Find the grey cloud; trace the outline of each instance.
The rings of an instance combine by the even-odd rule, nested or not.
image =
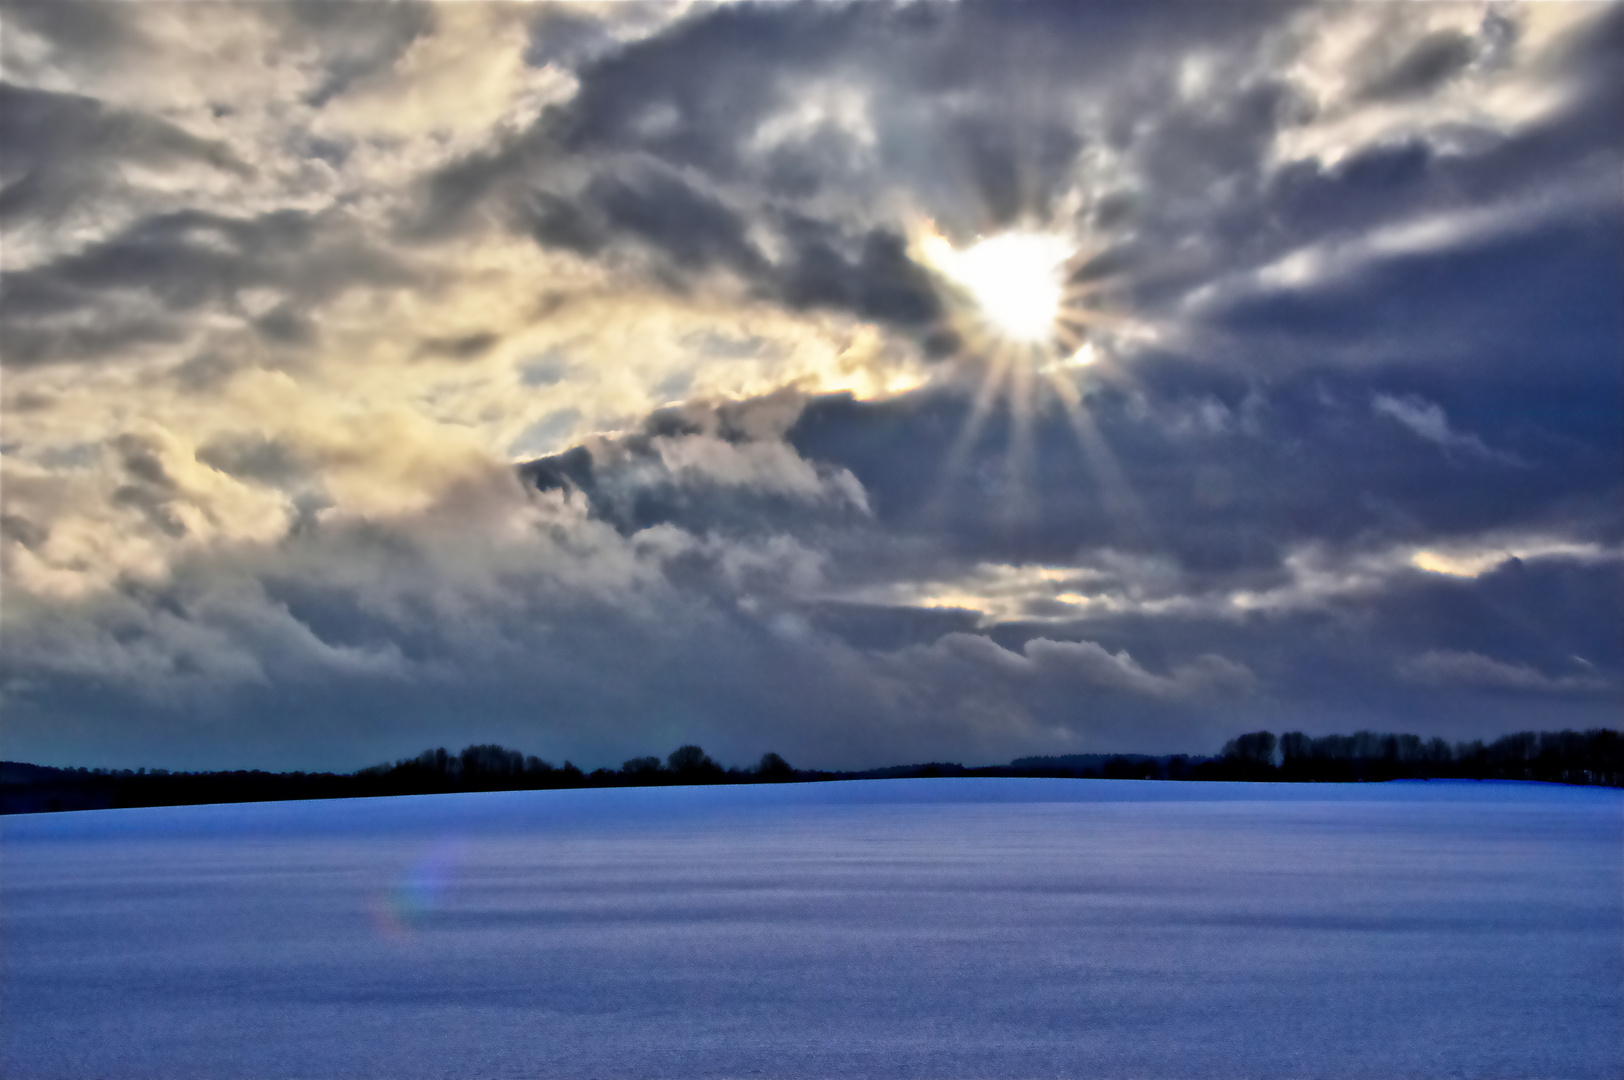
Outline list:
[[[1600,250],[1617,242],[1612,235],[1593,243],[1585,236],[1598,228],[1617,233],[1619,219],[1608,199],[1584,195],[1583,183],[1564,193],[1553,177],[1613,176],[1622,157],[1615,123],[1624,50],[1603,43],[1619,36],[1617,7],[1577,32],[1578,42],[1548,51],[1563,58],[1546,74],[1573,90],[1565,104],[1535,122],[1505,131],[1486,121],[1409,134],[1362,148],[1330,166],[1307,160],[1261,175],[1240,190],[1258,193],[1215,210],[1233,233],[1257,238],[1248,249],[1228,249],[1252,266],[1327,239],[1359,238],[1388,225],[1444,220],[1467,205],[1504,208],[1501,232],[1465,228],[1453,240],[1454,248],[1393,250],[1363,269],[1364,281],[1312,284],[1302,290],[1267,288],[1222,313],[1221,326],[1237,326],[1259,343],[1276,334],[1285,352],[1302,348],[1312,329],[1324,341],[1350,327],[1366,296],[1382,296],[1393,324],[1405,326],[1412,344],[1432,325],[1450,325],[1452,337],[1438,336],[1437,352],[1505,352],[1508,330],[1542,322],[1537,311],[1554,306],[1591,314],[1603,309],[1589,298],[1595,284],[1611,275],[1597,263]],[[1531,283],[1510,272],[1447,273],[1439,264],[1458,262],[1490,264],[1497,253],[1508,262],[1534,259],[1552,263],[1553,275]],[[1482,290],[1516,280],[1516,290],[1486,298]],[[1499,22],[1490,19],[1482,37],[1494,39]],[[1554,350],[1531,339],[1517,346]],[[1476,320],[1454,313],[1470,308]]]
[[[1233,574],[1278,567],[1286,551],[1311,539],[1339,542],[1384,535],[1399,543],[1487,530],[1520,521],[1585,520],[1583,535],[1613,517],[1603,493],[1616,490],[1617,432],[1590,390],[1546,388],[1538,412],[1508,427],[1527,390],[1476,387],[1470,396],[1442,383],[1427,388],[1477,428],[1537,467],[1514,469],[1476,454],[1450,459],[1400,425],[1370,411],[1371,389],[1362,379],[1339,383],[1314,375],[1264,384],[1224,374],[1197,360],[1166,357],[1136,365],[1133,375],[1147,406],[1104,380],[1086,388],[1085,406],[1156,540],[1193,573]],[[1032,423],[1033,467],[1024,472],[1009,459],[1011,420],[1002,409],[995,411],[956,472],[946,469],[970,406],[952,390],[933,390],[887,402],[862,403],[834,398],[813,401],[789,436],[803,456],[849,468],[866,489],[876,514],[889,530],[930,532],[938,543],[973,561],[1062,563],[1080,549],[1114,547],[1138,551],[1148,540],[1113,508],[1113,489],[1050,399]],[[1205,408],[1236,419],[1216,426],[1184,425]],[[1562,428],[1539,425],[1536,416],[1563,416]],[[1020,484],[1028,492],[1031,508],[1017,513]]]
[[[904,327],[923,327],[939,314],[938,301],[896,238],[903,223],[876,221],[862,200],[911,183],[950,219],[985,229],[1012,219],[1020,208],[1041,210],[1069,179],[1071,163],[1090,137],[1076,130],[1069,94],[1081,85],[1100,84],[1125,54],[1098,35],[1197,40],[1202,33],[1239,36],[1279,13],[1276,9],[1135,16],[1040,5],[948,11],[882,5],[763,7],[746,5],[704,11],[583,69],[578,97],[546,112],[528,134],[466,157],[425,179],[413,234],[430,237],[479,219],[486,204],[497,205],[537,241],[590,255],[604,254],[622,237],[651,248],[681,269],[724,266],[793,306],[843,308]],[[765,151],[754,144],[766,120],[787,114],[813,85],[846,85],[865,99],[879,129],[871,163],[829,119]],[[768,255],[746,240],[752,222],[766,224],[782,238],[784,250]],[[1207,139],[1214,152],[1234,141],[1233,124],[1226,120]],[[1023,92],[1033,79],[1054,86],[1059,96]],[[1270,99],[1237,114],[1274,109]],[[938,100],[954,104],[939,110],[920,107]],[[762,203],[762,189],[780,198]],[[1070,50],[1056,45],[1068,33]]]
[[[282,47],[320,50],[326,77],[305,96],[305,103],[320,108],[367,76],[393,65],[416,40],[433,32],[436,18],[432,4],[394,1],[361,6],[316,1],[266,6],[265,14],[279,23]]]
[[[183,537],[189,532],[187,526],[174,512],[173,501],[169,494],[150,485],[130,484],[118,487],[110,496],[110,502],[116,506],[128,507],[138,511],[158,531],[174,540]]]
[[[1582,694],[1594,693],[1610,689],[1606,680],[1587,674],[1548,675],[1524,664],[1508,663],[1471,651],[1430,650],[1400,665],[1400,674],[1406,678],[1431,685],[1464,687],[1478,689],[1524,691],[1537,693]]]
[[[492,332],[476,332],[452,337],[425,338],[419,345],[419,355],[440,357],[453,360],[473,360],[485,355],[501,341],[500,335]]]
[[[741,6],[703,12],[582,68],[578,97],[545,113],[532,130],[425,177],[416,230],[427,236],[479,219],[490,207],[544,244],[602,257],[631,244],[651,249],[675,269],[656,270],[675,285],[693,268],[724,267],[792,306],[841,308],[903,328],[925,328],[939,315],[938,300],[893,240],[901,223],[874,220],[873,204],[903,190],[946,225],[964,234],[996,228],[1023,213],[1044,215],[1057,194],[1081,179],[1089,190],[1081,215],[1152,252],[1177,246],[1188,269],[1136,273],[1132,301],[1151,316],[1218,274],[1261,264],[1308,243],[1459,205],[1459,194],[1501,198],[1546,182],[1552,158],[1578,160],[1616,146],[1597,109],[1613,97],[1593,75],[1617,60],[1595,50],[1574,63],[1588,91],[1565,113],[1533,130],[1430,133],[1358,148],[1339,164],[1274,165],[1275,139],[1314,118],[1314,109],[1289,77],[1271,73],[1253,42],[1290,13],[1268,5],[1140,6],[1126,12],[1095,5],[969,6],[950,8]],[[1408,15],[1384,11],[1397,52],[1364,60],[1363,84],[1423,98],[1448,77],[1463,49],[1499,57],[1512,35],[1505,17],[1490,17],[1476,35],[1418,39]],[[765,151],[755,143],[767,120],[788,115],[801,97],[830,82],[861,98],[876,139],[863,153],[829,118]],[[1186,46],[1216,65],[1212,87],[1188,100],[1177,86]],[[1215,330],[1252,329],[1280,307],[1264,298],[1256,319],[1226,313]],[[779,235],[783,250],[766,252],[750,240],[760,226]],[[1109,182],[1088,172],[1100,152],[1119,162]]]
[[[0,291],[0,349],[7,367],[19,367],[60,360],[104,360],[113,350],[139,343],[179,344],[190,336],[190,327],[183,321],[141,310],[120,310],[111,304],[93,317],[66,322],[26,318],[7,309],[6,294]]]
[[[762,269],[765,261],[745,238],[745,223],[717,200],[698,191],[671,173],[651,170],[638,175],[598,178],[588,190],[584,199],[600,212],[608,230],[630,234],[667,254],[680,269],[690,270],[720,264],[747,275]]]
[[[1306,356],[1321,366],[1374,369],[1389,365],[1496,382],[1518,380],[1531,355],[1541,356],[1546,385],[1568,384],[1602,377],[1594,358],[1620,335],[1606,298],[1618,271],[1612,253],[1624,232],[1624,222],[1614,213],[1579,207],[1570,216],[1541,228],[1485,238],[1454,249],[1413,251],[1363,264],[1357,272],[1307,287],[1269,286],[1227,305],[1205,328],[1215,361],[1254,368],[1265,359],[1276,365],[1301,365]],[[1373,332],[1366,311],[1380,303],[1384,325],[1405,329],[1402,336]],[[1526,271],[1537,264],[1538,276]]]
[[[308,470],[297,451],[275,440],[256,435],[224,436],[201,446],[196,452],[197,461],[236,477],[252,480],[275,486],[288,486],[304,478]]]
[[[520,474],[539,489],[578,492],[585,496],[594,514],[627,535],[668,522],[693,532],[745,535],[860,519],[869,512],[865,492],[848,470],[804,459],[781,436],[799,415],[803,399],[791,391],[767,398],[715,407],[699,403],[662,410],[649,417],[639,433],[599,441],[526,464]]]
[[[13,514],[0,514],[0,536],[14,540],[26,548],[36,548],[45,542],[50,532],[44,527],[21,515]]]
[[[1439,688],[1402,677],[1402,658],[1432,652],[1525,657],[1531,670],[1560,670],[1570,653],[1589,658],[1591,680],[1624,670],[1616,639],[1618,566],[1549,558],[1460,581],[1418,571],[1393,578],[1387,591],[1336,602],[1326,610],[1264,614],[1238,622],[1136,615],[972,633],[956,614],[841,608],[797,595],[856,565],[884,574],[928,564],[952,538],[886,528],[831,501],[732,500],[729,520],[678,497],[640,522],[618,522],[600,485],[705,495],[726,476],[688,476],[660,445],[745,452],[777,444],[817,407],[786,396],[760,403],[666,411],[612,452],[578,451],[543,465],[592,469],[584,484],[526,496],[509,481],[450,496],[414,520],[370,523],[316,520],[272,549],[190,557],[165,586],[130,586],[119,618],[87,620],[70,606],[54,608],[46,624],[7,623],[8,724],[14,745],[36,747],[99,733],[107,753],[148,754],[185,733],[193,710],[234,719],[188,742],[189,764],[228,763],[246,738],[275,748],[254,763],[348,767],[466,734],[594,764],[691,737],[727,760],[748,760],[770,747],[806,764],[841,766],[945,756],[979,762],[1062,748],[1210,752],[1244,726],[1398,726],[1462,737],[1527,725],[1502,687],[1439,703]],[[279,467],[276,448],[246,443],[205,449],[213,466],[263,475]],[[1594,725],[1612,700],[1606,691],[1547,695],[1573,709],[1552,722]],[[161,486],[165,475],[146,443],[124,446],[134,481]],[[894,417],[868,405],[880,434],[896,435]],[[517,542],[506,514],[535,513]],[[68,729],[45,721],[71,711]]]
[[[791,218],[784,221],[785,232],[793,244],[793,252],[780,271],[779,287],[784,302],[799,308],[828,307],[849,309],[864,317],[904,327],[923,327],[941,314],[941,302],[925,272],[907,256],[905,240],[898,234],[881,228],[872,229],[855,242],[809,220]]]
[[[176,485],[163,465],[157,447],[151,440],[133,435],[123,435],[113,439],[112,446],[119,455],[123,469],[132,479],[163,492],[172,492]]]
[[[152,440],[126,433],[112,440],[111,447],[118,456],[122,470],[128,481],[112,491],[111,502],[115,505],[129,507],[139,512],[152,526],[171,538],[184,537],[189,530],[175,511],[175,504],[181,497],[178,487],[161,460],[158,447]]]
[[[1055,641],[1045,638],[1032,638],[1023,645],[1024,655],[1040,668],[1083,683],[1107,689],[1154,696],[1191,697],[1247,691],[1254,685],[1253,676],[1244,666],[1216,655],[1207,654],[1162,676],[1146,671],[1125,651],[1112,654],[1093,641]]]
[[[609,242],[605,226],[590,210],[579,206],[572,200],[543,191],[537,191],[526,195],[522,209],[529,230],[536,240],[545,246],[561,248],[585,255],[597,255]]]
[[[169,376],[185,392],[193,395],[208,394],[218,389],[251,363],[249,359],[239,353],[216,350],[206,350],[185,360],[170,370]],[[56,355],[75,355],[75,350],[61,349]]]
[[[741,5],[710,10],[682,21],[661,34],[609,56],[583,71],[580,94],[560,118],[562,147],[575,152],[634,147],[676,164],[696,166],[723,177],[737,169],[738,141],[782,102],[789,75],[843,61],[842,50],[886,15],[857,6],[824,9],[810,4],[777,8]]]
[[[1161,527],[1138,540],[1145,564],[1124,556],[1105,584],[1151,601],[1197,601],[1189,612],[1093,614],[1069,628],[1112,654],[1124,649],[1150,670],[1187,668],[1222,639],[1227,663],[1242,665],[1227,685],[1215,665],[1207,689],[1248,683],[1245,668],[1279,701],[1345,702],[1337,715],[1368,724],[1381,708],[1411,716],[1419,706],[1388,685],[1404,651],[1442,648],[1586,655],[1607,671],[1624,667],[1607,629],[1616,621],[1616,567],[1585,567],[1554,557],[1461,581],[1398,566],[1347,593],[1329,593],[1302,608],[1235,619],[1202,599],[1288,588],[1294,578],[1283,563],[1293,545],[1334,536],[1348,549],[1349,571],[1332,559],[1313,573],[1352,574],[1361,548],[1382,536],[1420,546],[1479,529],[1536,521],[1575,537],[1618,537],[1617,514],[1582,493],[1605,475],[1574,476],[1571,461],[1545,467],[1526,479],[1496,468],[1473,480],[1397,426],[1384,438],[1380,418],[1354,404],[1306,410],[1306,396],[1280,395],[1265,412],[1255,435],[1223,430],[1205,437],[1204,468],[1232,478],[1209,499],[1192,490],[1190,470],[1170,456],[1159,476],[1154,445],[1127,415],[1100,409],[1102,432],[1119,449],[1128,479]],[[735,536],[791,526],[829,554],[824,570],[831,584],[877,582],[932,572],[948,577],[976,559],[1067,564],[1098,544],[1109,550],[1123,541],[1089,491],[1094,480],[1076,449],[1057,442],[1039,455],[1051,468],[1069,455],[1079,468],[1039,474],[1038,517],[1023,521],[1007,516],[999,491],[958,487],[951,513],[931,512],[928,500],[955,414],[939,412],[951,399],[923,395],[880,404],[815,398],[799,415],[788,436],[804,457],[850,467],[876,511],[875,519],[816,519],[816,527],[757,503],[752,523],[731,522]],[[968,613],[913,611],[815,601],[809,612],[815,626],[868,647],[924,647],[974,620]],[[649,500],[621,528],[650,528],[667,519],[703,529],[707,518]],[[991,637],[1019,654],[1030,637],[1055,637],[1055,622],[996,628]],[[535,467],[588,469],[595,458],[577,450]],[[1139,576],[1158,560],[1171,571],[1163,580]],[[1470,716],[1451,713],[1454,732],[1469,731]],[[1408,477],[1409,489],[1394,489],[1394,477]],[[1002,455],[995,432],[989,452]]]
[[[135,11],[91,0],[11,0],[2,7],[7,17],[17,20],[70,54],[82,56],[93,61],[119,50],[137,47],[146,39],[140,29]]]
[[[308,340],[311,332],[298,309],[329,298],[354,284],[407,284],[416,276],[400,262],[368,242],[356,225],[337,210],[319,214],[285,209],[246,219],[188,210],[142,219],[113,237],[49,263],[8,275],[0,296],[0,318],[5,325],[9,363],[24,365],[96,354],[99,333],[117,333],[126,341],[180,339],[184,323],[178,319],[210,306],[236,312],[238,291],[252,287],[276,289],[290,299],[259,326],[267,336],[286,341]],[[99,326],[89,327],[70,321],[81,313],[94,313]],[[78,344],[74,335],[89,335],[89,340]]]
[[[529,29],[529,46],[525,54],[525,62],[537,68],[553,64],[572,69],[599,57],[615,48],[618,42],[612,30],[602,19],[580,15],[562,6],[548,6],[532,22]]]
[[[307,346],[316,342],[319,336],[315,322],[293,305],[282,303],[252,321],[255,328],[266,340],[288,346]]]
[[[1473,38],[1455,31],[1441,31],[1429,35],[1415,42],[1392,64],[1372,77],[1357,93],[1358,97],[1376,100],[1411,97],[1432,91],[1466,67],[1478,56],[1478,44]]]
[[[925,272],[907,256],[904,237],[881,226],[856,233],[788,210],[772,218],[787,251],[774,263],[749,239],[748,216],[670,172],[645,167],[630,175],[599,177],[574,199],[541,190],[528,193],[521,204],[526,228],[541,244],[597,256],[625,237],[662,256],[656,272],[674,289],[686,288],[686,272],[724,266],[762,292],[795,308],[837,308],[902,326],[922,326],[940,315],[940,302]]]
[[[1394,575],[1381,589],[1347,595],[1316,609],[1254,613],[1243,618],[1216,621],[1198,614],[1101,614],[1073,624],[1007,625],[988,631],[1005,649],[1020,651],[1027,640],[1081,638],[1114,655],[1125,651],[1147,670],[1179,667],[1216,645],[1228,664],[1240,665],[1251,677],[1229,687],[1243,714],[1261,726],[1308,726],[1321,733],[1382,725],[1437,732],[1455,739],[1527,727],[1528,696],[1539,695],[1550,704],[1543,721],[1552,726],[1605,726],[1616,713],[1624,656],[1616,637],[1621,581],[1617,565],[1587,567],[1559,557],[1523,565],[1514,562],[1474,580],[1419,573]],[[1223,700],[1207,692],[1201,700],[1210,704]]]
[[[26,215],[51,220],[125,185],[118,168],[121,161],[168,167],[195,162],[245,177],[252,170],[223,144],[197,137],[164,120],[110,107],[91,98],[0,83],[0,220],[13,221]]]

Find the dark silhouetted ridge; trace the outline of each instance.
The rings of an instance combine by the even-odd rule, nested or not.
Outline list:
[[[969,767],[953,762],[935,762],[858,771],[800,770],[770,751],[753,767],[723,767],[691,743],[678,748],[664,760],[651,756],[628,759],[619,769],[599,768],[587,773],[567,760],[560,765],[495,744],[472,745],[455,754],[441,748],[350,774],[258,771],[174,772],[162,769],[121,770],[49,767],[17,762],[0,762],[0,814],[129,807],[508,790],[798,782],[939,777],[1038,777],[1098,779],[1324,782],[1365,782],[1430,779],[1513,780],[1624,787],[1624,741],[1615,730],[1510,734],[1487,744],[1368,732],[1314,737],[1299,733],[1252,732],[1230,741],[1218,757],[1080,754],[1020,758],[1004,766]]]

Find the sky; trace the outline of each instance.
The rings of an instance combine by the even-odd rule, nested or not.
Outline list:
[[[343,769],[486,741],[590,767],[696,742],[726,764],[777,751],[797,766],[831,768],[1085,752],[1210,753],[1245,730],[1405,731],[1457,740],[1616,724],[1624,696],[1624,129],[1624,6],[1600,4],[1384,3],[179,4],[51,1],[0,4],[0,501],[0,755],[54,765]]]

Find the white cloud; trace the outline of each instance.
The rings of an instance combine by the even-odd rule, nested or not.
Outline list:
[[[1494,570],[1512,559],[1527,561],[1561,559],[1585,565],[1593,565],[1624,560],[1624,549],[1600,544],[1535,533],[1510,532],[1438,542],[1409,553],[1408,565],[1428,572],[1464,578],[1475,578]]]
[[[1241,620],[1261,615],[1326,610],[1345,603],[1377,599],[1407,584],[1417,571],[1474,579],[1516,559],[1528,562],[1558,559],[1590,565],[1624,560],[1624,549],[1533,532],[1492,532],[1477,536],[1435,541],[1424,548],[1408,544],[1345,548],[1320,542],[1300,544],[1285,553],[1279,566],[1247,575],[1266,579],[1267,585],[1240,585],[1231,580],[1203,583],[1168,556],[1139,554],[1103,549],[1079,554],[1076,562],[1065,565],[1016,565],[985,562],[921,580],[905,578],[859,586],[830,594],[829,599],[860,603],[973,612],[982,627],[1013,623],[1077,623],[1126,615],[1195,620]]]
[[[1548,675],[1528,665],[1495,660],[1480,653],[1469,651],[1431,650],[1400,664],[1399,672],[1404,678],[1427,685],[1492,690],[1512,690],[1557,694],[1583,694],[1607,691],[1611,685],[1604,679],[1588,673]]]
[[[1490,449],[1477,435],[1453,429],[1442,407],[1417,395],[1396,396],[1378,393],[1372,399],[1372,409],[1376,414],[1389,417],[1419,437],[1435,444],[1446,451],[1457,451],[1480,459],[1516,465],[1523,464],[1516,456]]]

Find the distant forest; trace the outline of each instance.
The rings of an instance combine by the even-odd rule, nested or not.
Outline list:
[[[682,746],[663,760],[652,756],[629,759],[618,769],[599,768],[588,773],[567,761],[560,766],[497,745],[475,745],[453,754],[442,748],[349,774],[257,771],[197,772],[56,768],[13,762],[0,763],[0,814],[167,805],[383,796],[476,791],[712,784],[738,784],[964,776],[1304,782],[1362,782],[1413,779],[1519,780],[1624,787],[1624,741],[1615,730],[1512,734],[1491,742],[1448,743],[1442,739],[1368,732],[1316,737],[1299,733],[1254,732],[1231,740],[1217,757],[1086,754],[1020,758],[1004,766],[968,767],[955,763],[928,763],[853,772],[797,770],[776,753],[767,753],[752,767],[722,767],[695,745]]]

